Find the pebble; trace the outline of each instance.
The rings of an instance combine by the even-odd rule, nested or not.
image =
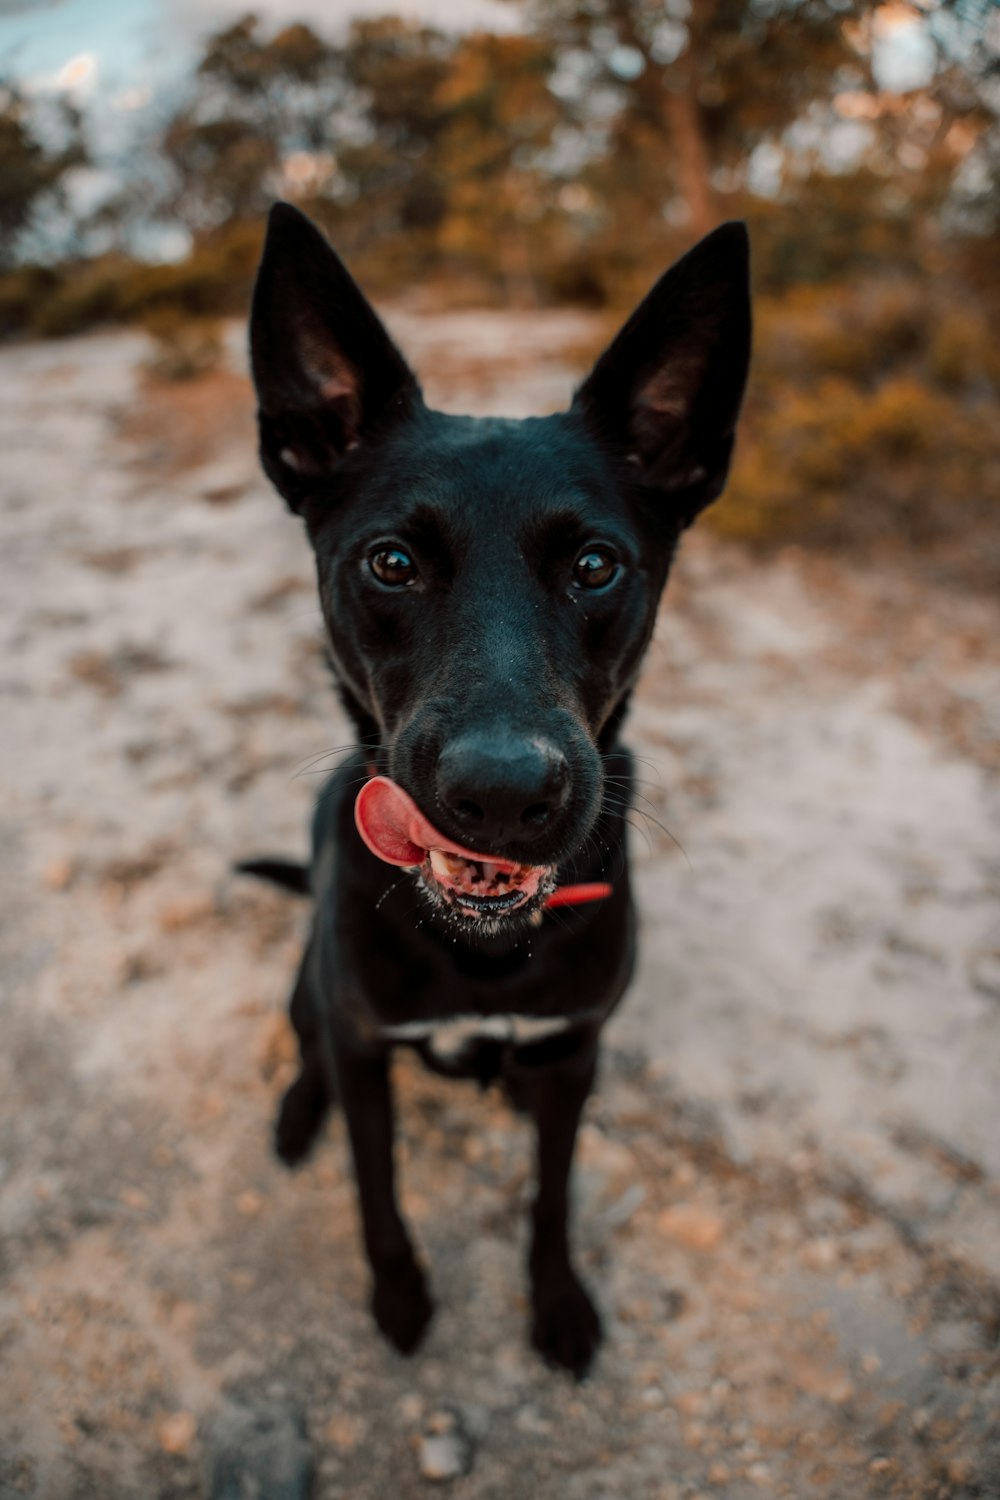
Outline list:
[[[400,1398],[398,1405],[399,1415],[404,1422],[411,1425],[419,1422],[423,1414],[424,1408],[423,1398],[417,1392],[409,1392]]]
[[[192,1413],[181,1411],[172,1414],[161,1421],[157,1430],[158,1439],[161,1447],[165,1452],[175,1455],[184,1455],[189,1451],[197,1432],[197,1421]]]
[[[663,1210],[658,1217],[658,1226],[662,1233],[688,1248],[703,1251],[714,1249],[722,1237],[724,1226],[722,1218],[713,1211],[695,1204],[674,1204]]]
[[[828,1269],[835,1264],[839,1257],[839,1248],[837,1243],[834,1239],[825,1236],[815,1238],[804,1245],[799,1256],[804,1264],[813,1270],[823,1270]]]
[[[169,901],[161,907],[158,914],[158,925],[163,934],[172,934],[206,924],[217,917],[217,909],[215,900],[211,895],[205,894]]]
[[[431,1413],[425,1421],[425,1432],[420,1438],[418,1454],[420,1472],[423,1478],[435,1482],[447,1482],[470,1472],[473,1462],[473,1442],[458,1413],[451,1408],[443,1408]]]
[[[527,1405],[522,1407],[517,1411],[514,1421],[516,1428],[523,1433],[535,1435],[546,1435],[552,1431],[552,1423],[541,1415],[535,1407]]]
[[[444,1482],[462,1476],[471,1470],[471,1453],[467,1445],[461,1441],[457,1434],[428,1435],[421,1439],[419,1457],[420,1473],[426,1479],[436,1482]]]
[[[68,859],[58,859],[51,862],[44,871],[42,876],[43,882],[50,890],[59,891],[67,889],[72,882],[74,875],[74,867]]]
[[[323,1439],[341,1451],[348,1452],[353,1450],[359,1443],[364,1435],[365,1425],[361,1419],[346,1413],[336,1413],[328,1421],[323,1431]]]

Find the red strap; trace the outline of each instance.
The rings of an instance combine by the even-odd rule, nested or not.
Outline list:
[[[608,898],[612,893],[612,885],[601,882],[594,882],[563,886],[553,891],[544,901],[545,908],[550,909],[565,906],[582,904]]]

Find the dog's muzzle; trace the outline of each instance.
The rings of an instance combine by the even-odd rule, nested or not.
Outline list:
[[[355,801],[355,820],[360,835],[371,852],[387,863],[419,871],[426,884],[462,915],[472,919],[507,916],[538,903],[555,888],[555,866],[526,864],[466,849],[435,828],[404,789],[387,777],[375,776],[364,785]]]

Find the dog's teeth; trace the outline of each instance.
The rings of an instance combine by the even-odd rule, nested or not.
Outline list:
[[[431,866],[434,873],[438,878],[446,879],[451,878],[451,861],[443,851],[431,848],[429,855]]]

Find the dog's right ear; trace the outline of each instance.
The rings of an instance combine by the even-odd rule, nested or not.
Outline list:
[[[293,206],[280,202],[272,208],[253,297],[250,338],[252,371],[257,393],[261,461],[266,473],[295,512],[317,482],[333,475],[342,455],[421,400],[417,381],[358,286],[318,229]]]

